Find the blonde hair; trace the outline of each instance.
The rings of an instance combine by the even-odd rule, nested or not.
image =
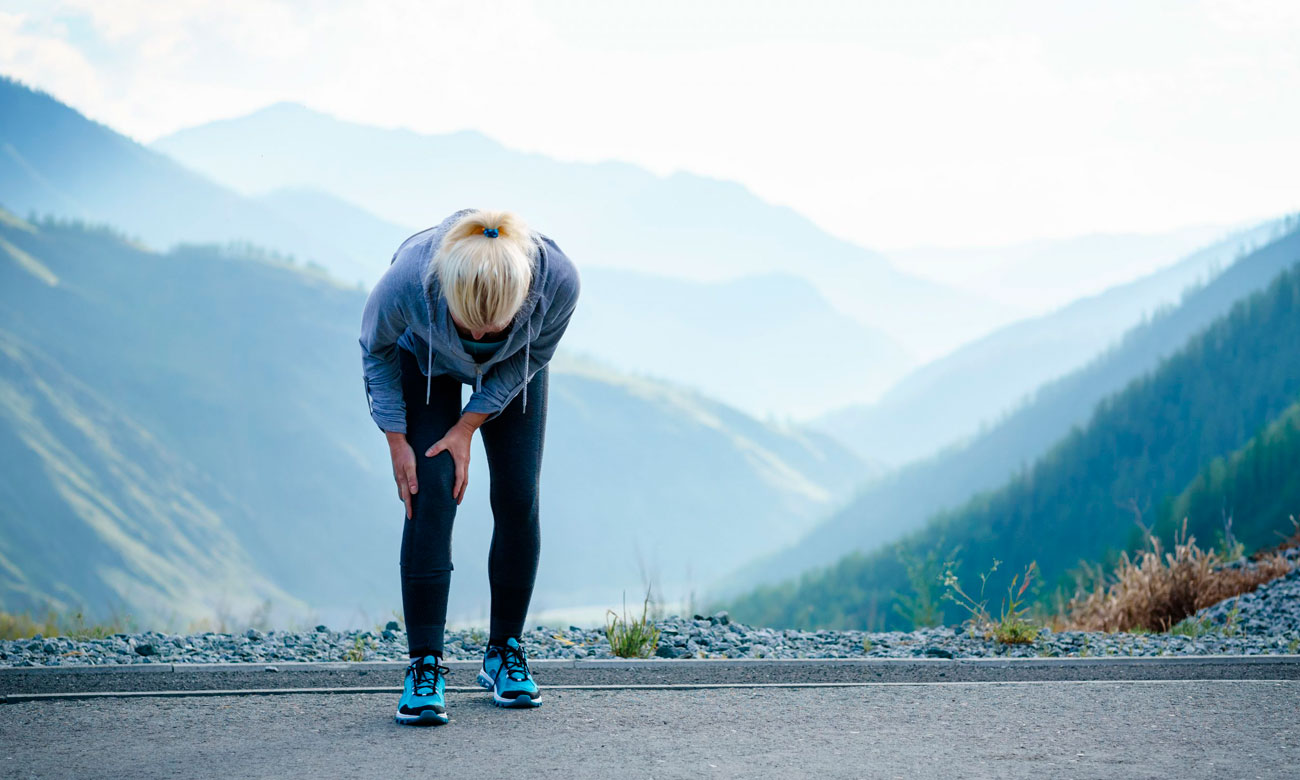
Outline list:
[[[434,269],[452,315],[468,329],[500,330],[508,325],[523,304],[530,290],[534,269],[536,247],[530,231],[518,216],[508,211],[480,211],[467,213],[448,229],[433,260]]]

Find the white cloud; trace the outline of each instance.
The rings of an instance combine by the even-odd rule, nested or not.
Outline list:
[[[64,101],[82,105],[92,105],[101,102],[104,90],[95,67],[73,46],[56,34],[28,31],[28,19],[25,14],[0,11],[0,66],[5,74],[35,87],[55,90],[55,96]]]

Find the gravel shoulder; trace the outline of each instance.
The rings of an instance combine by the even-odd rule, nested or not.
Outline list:
[[[659,659],[944,659],[1070,657],[1147,657],[1229,655],[1292,655],[1300,653],[1300,567],[1253,591],[1204,609],[1183,622],[1192,630],[1182,633],[1141,634],[1043,630],[1033,643],[1008,646],[956,627],[928,628],[910,632],[870,632],[846,630],[809,631],[748,626],[731,620],[726,612],[688,617],[673,616],[655,622],[661,634],[652,654]],[[140,664],[266,664],[342,661],[399,661],[407,659],[407,638],[396,621],[370,631],[336,631],[322,625],[311,631],[260,631],[252,628],[242,633],[165,634],[160,632],[122,633],[100,639],[45,637],[0,641],[0,668]],[[529,659],[581,661],[615,658],[603,630],[597,628],[534,626],[521,637]],[[445,649],[447,660],[477,660],[482,658],[486,637],[483,631],[448,631]],[[1300,547],[1285,553],[1300,565]]]

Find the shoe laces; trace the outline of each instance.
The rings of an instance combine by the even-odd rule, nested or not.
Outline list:
[[[416,695],[426,696],[436,693],[437,680],[440,675],[444,677],[449,673],[450,669],[435,662],[431,664],[424,661],[423,656],[412,660],[408,668],[414,678],[413,691]]]
[[[528,679],[530,673],[526,658],[521,647],[506,645],[496,647],[502,659],[504,669],[509,679],[521,682]]]

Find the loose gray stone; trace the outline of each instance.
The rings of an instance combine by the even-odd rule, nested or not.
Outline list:
[[[1217,654],[1256,655],[1294,653],[1300,650],[1300,571],[1295,571],[1248,593],[1212,606],[1191,617],[1189,624],[1205,625],[1197,636],[1166,634],[1142,635],[1043,630],[1034,644],[1005,646],[965,627],[934,627],[909,632],[817,631],[749,626],[734,622],[725,612],[687,617],[673,615],[654,622],[661,636],[653,654],[660,658],[703,657],[780,658],[976,658],[980,657],[1139,656]],[[405,660],[404,634],[390,621],[379,635],[367,630],[330,631],[324,624],[306,632],[244,630],[236,635],[211,632],[171,636],[157,632],[119,633],[104,639],[32,638],[0,641],[0,666],[16,667],[170,662],[181,663],[256,663],[339,660],[361,640],[378,639],[365,655],[366,660]],[[549,629],[525,631],[521,639],[530,658],[614,658],[607,638],[601,629],[569,626],[567,635]],[[447,631],[445,657],[460,660],[481,658],[483,631]],[[1300,548],[1287,554],[1300,563]]]

